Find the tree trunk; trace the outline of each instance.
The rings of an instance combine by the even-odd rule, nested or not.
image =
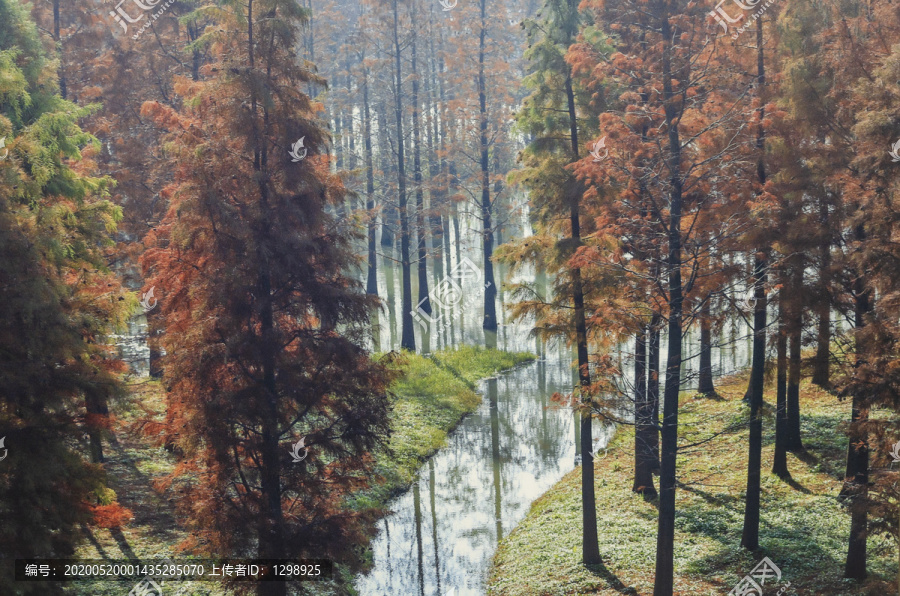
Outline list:
[[[761,481],[762,413],[764,382],[764,371],[766,347],[766,312],[767,304],[765,286],[767,262],[762,252],[755,255],[754,272],[755,299],[753,351],[749,394],[750,398],[750,409],[747,483],[744,520],[742,533],[741,546],[751,551],[756,551],[759,547],[759,536]],[[762,22],[758,21],[758,32]]]
[[[868,434],[864,426],[868,418],[868,405],[862,390],[856,389],[853,396],[846,475],[843,493],[850,498],[851,523],[844,577],[861,580],[867,576],[867,521],[869,470],[869,457]],[[872,309],[871,294],[862,276],[858,274],[854,283],[855,305],[855,325],[857,338],[867,323],[866,318]],[[857,362],[866,360],[864,342],[856,341],[856,358]],[[865,239],[865,231],[858,226],[854,234],[859,241]]]
[[[414,172],[416,224],[417,232],[418,299],[416,307],[430,315],[432,311],[428,291],[426,231],[422,168],[421,161],[421,137],[419,91],[419,79],[417,59],[417,45],[418,37],[416,33],[417,21],[416,2],[412,2],[412,32],[411,55],[412,95],[413,153],[413,164]],[[425,344],[422,348],[423,352],[428,352],[430,347]]]
[[[253,128],[254,150],[253,164],[260,193],[261,221],[257,239],[256,256],[258,271],[256,292],[259,299],[259,323],[262,385],[261,434],[260,451],[261,455],[260,484],[262,501],[258,524],[258,558],[280,558],[284,555],[283,532],[283,515],[281,496],[278,414],[278,399],[276,379],[276,342],[274,336],[275,328],[270,267],[264,241],[269,227],[268,182],[268,159],[267,148],[261,137],[267,134],[265,129],[261,136],[257,129],[258,111],[262,109],[264,123],[268,123],[268,114],[265,107],[260,108],[256,94],[251,94],[251,120]],[[248,27],[249,68],[252,73],[255,69],[253,0],[249,0],[247,21]],[[260,582],[258,596],[286,596],[286,585],[279,582]]]
[[[699,384],[698,393],[715,397],[716,393],[713,379],[712,356],[711,310],[711,296],[708,295],[701,306],[700,319],[700,341]]]
[[[784,320],[786,316],[785,299],[782,291],[779,295],[779,321],[777,333],[777,367],[776,380],[777,388],[775,426],[775,435],[774,456],[772,473],[776,475],[783,480],[790,480],[791,476],[787,464],[787,406],[786,402],[787,384],[787,335]]]
[[[679,395],[681,387],[683,295],[681,270],[682,260],[682,243],[681,228],[682,206],[681,151],[676,94],[673,88],[674,75],[672,71],[671,60],[672,49],[670,43],[672,32],[666,9],[661,5],[660,21],[662,38],[665,46],[662,53],[662,78],[664,97],[665,122],[668,133],[668,168],[670,179],[667,269],[669,304],[667,365],[663,408],[659,511],[654,590],[654,596],[672,596],[674,587],[674,546],[676,482]]]
[[[790,318],[788,322],[789,340],[789,357],[787,399],[788,421],[788,450],[792,452],[799,452],[803,450],[801,435],[799,398],[801,375],[802,323],[802,306],[801,302],[802,290],[802,263],[794,263],[791,274],[793,295],[790,299]]]
[[[394,0],[392,4],[393,10],[393,40],[395,64],[395,114],[397,133],[398,163],[398,196],[400,227],[402,279],[401,348],[415,352],[415,341],[413,324],[411,295],[412,291],[411,285],[410,240],[405,172],[402,91],[401,46],[399,38],[399,0]]]
[[[650,446],[653,457],[652,468],[653,472],[659,472],[660,468],[659,435],[659,426],[660,422],[659,409],[660,401],[659,397],[660,381],[661,315],[657,313],[653,313],[651,320],[649,333],[650,337],[648,355],[648,385],[647,392],[649,405],[652,409],[652,416],[653,426],[648,435],[650,442]]]
[[[598,565],[602,563],[599,549],[594,480],[594,460],[590,455],[593,450],[592,431],[591,398],[588,393],[591,382],[588,354],[587,335],[583,287],[580,267],[571,268],[579,382],[582,391],[581,399],[586,411],[581,412],[580,427],[580,445],[582,457],[582,548],[584,565]],[[572,86],[571,71],[567,69],[565,86],[568,112],[570,144],[573,162],[579,160],[579,147],[575,98]],[[580,220],[579,212],[581,193],[580,185],[574,185],[570,211],[571,238],[574,244],[573,251],[581,243]],[[569,40],[574,40],[576,32],[574,28],[574,18],[567,21],[573,27],[566,31]],[[568,0],[568,10],[576,15],[577,7],[575,0]]]
[[[830,382],[830,349],[831,327],[830,277],[831,261],[831,243],[829,237],[822,241],[820,248],[820,259],[818,309],[817,349],[813,365],[812,382],[820,387],[827,388]],[[824,230],[829,230],[828,202],[823,198],[819,203],[820,226]]]
[[[481,14],[481,27],[480,31],[478,87],[480,114],[480,130],[481,206],[483,241],[483,259],[485,287],[484,292],[484,314],[482,328],[487,331],[497,331],[496,301],[497,291],[494,275],[492,259],[493,249],[492,208],[490,186],[488,129],[488,122],[485,67],[487,22],[486,0],[481,0],[480,4]]]
[[[753,349],[749,394],[750,408],[747,485],[745,503],[745,513],[742,534],[741,546],[751,551],[756,551],[759,547],[759,534],[761,487],[762,415],[766,351],[767,300],[765,287],[768,262],[765,251],[757,251],[754,256],[754,295],[755,299]],[[757,86],[761,101],[758,110],[759,120],[756,143],[758,152],[757,176],[761,189],[766,182],[765,153],[765,130],[762,123],[765,117],[764,99],[765,85],[764,43],[763,36],[763,18],[756,21],[757,63]]]
[[[648,500],[657,497],[657,492],[654,486],[652,473],[655,461],[652,449],[652,438],[656,433],[655,427],[656,423],[653,419],[653,407],[648,398],[647,389],[647,327],[643,324],[635,337],[635,365],[634,369],[635,381],[635,469],[633,491],[644,496]]]
[[[63,46],[60,33],[60,0],[53,0],[53,38],[57,45],[57,51],[60,61],[58,74],[60,93],[62,99],[68,99],[67,94],[67,81],[65,67],[65,58],[63,50]]]
[[[366,178],[367,242],[367,294],[378,296],[377,280],[376,235],[375,201],[374,192],[374,168],[372,150],[371,119],[369,100],[368,75],[368,69],[363,67],[363,86],[364,134]]]
[[[101,393],[93,391],[88,391],[85,395],[86,412],[90,416],[91,420],[88,426],[88,431],[91,459],[91,463],[101,463],[105,461],[103,450],[103,435],[105,426],[105,422],[108,418],[109,412],[106,397]]]

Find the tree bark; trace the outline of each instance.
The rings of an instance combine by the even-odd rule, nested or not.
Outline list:
[[[672,596],[674,587],[674,532],[675,528],[679,394],[681,387],[683,294],[681,269],[682,261],[682,247],[681,224],[683,201],[681,171],[681,150],[676,95],[673,86],[674,75],[671,63],[671,47],[672,31],[665,5],[659,4],[660,31],[664,46],[662,53],[662,80],[665,118],[668,140],[668,170],[670,175],[667,270],[669,303],[667,366],[664,393],[661,452],[660,490],[654,592],[654,596]]]
[[[750,397],[750,409],[747,483],[744,520],[742,533],[741,546],[751,551],[759,549],[759,533],[761,486],[762,415],[766,342],[766,312],[767,304],[765,286],[767,261],[762,253],[757,253],[755,257],[754,270],[755,299],[753,351],[749,393]]]
[[[701,306],[700,319],[700,351],[699,374],[699,383],[698,392],[704,395],[715,396],[716,394],[713,377],[712,358],[711,307],[712,296],[707,296]]]
[[[399,0],[393,0],[393,40],[395,64],[395,114],[397,134],[398,162],[398,197],[400,226],[402,281],[401,348],[415,352],[415,339],[413,325],[411,296],[412,292],[411,284],[410,241],[407,201],[404,144],[403,120],[401,50],[399,35]]]
[[[790,318],[788,322],[789,340],[789,356],[787,398],[788,424],[788,450],[792,452],[799,452],[803,450],[800,422],[800,410],[799,399],[801,375],[802,319],[802,306],[801,302],[802,290],[802,263],[794,263],[792,269],[792,296],[790,300]]]
[[[412,2],[412,32],[411,55],[412,95],[413,153],[413,160],[415,195],[415,204],[417,237],[418,295],[417,308],[430,315],[432,311],[429,297],[427,269],[427,231],[425,221],[425,215],[422,168],[421,161],[421,138],[419,88],[419,77],[417,59],[417,15],[416,10],[417,2]],[[426,352],[430,349],[428,345],[421,348]]]
[[[635,365],[634,369],[635,383],[635,469],[633,491],[644,496],[647,500],[655,498],[657,494],[653,481],[652,472],[656,461],[652,449],[652,438],[656,433],[655,427],[656,423],[653,419],[653,406],[648,399],[647,386],[647,326],[643,324],[635,337]]]
[[[864,425],[868,418],[868,405],[862,391],[858,388],[853,391],[853,397],[845,484],[842,493],[849,497],[851,516],[851,523],[844,577],[861,580],[867,577],[867,520],[869,469],[869,457],[868,434]],[[872,296],[861,274],[857,274],[854,284],[855,303],[854,324],[858,338],[867,323],[866,319],[872,308]],[[865,361],[865,342],[856,341],[856,362]],[[864,231],[860,225],[855,231],[856,239],[862,241],[865,237]]]
[[[496,301],[497,291],[494,275],[492,259],[493,249],[492,207],[490,189],[489,153],[488,136],[488,122],[485,67],[487,23],[486,0],[481,0],[480,4],[481,16],[481,23],[479,47],[479,60],[478,87],[480,114],[480,129],[481,205],[483,241],[483,262],[485,283],[483,329],[489,331],[496,331],[498,327],[496,309]]]
[[[591,397],[588,392],[591,384],[588,353],[587,335],[583,287],[580,267],[573,267],[570,272],[572,277],[574,315],[579,380],[582,391],[581,399],[586,411],[581,412],[580,427],[580,445],[582,457],[582,548],[584,565],[598,565],[602,563],[599,549],[594,480],[594,469],[592,433]],[[572,85],[571,70],[567,70],[565,86],[568,115],[570,147],[573,161],[579,160],[579,146],[575,97]],[[571,198],[570,217],[571,237],[576,251],[581,242],[580,221],[580,206],[581,192],[580,185],[575,185]],[[567,0],[570,19],[566,19],[568,40],[574,40],[575,34],[577,7],[575,0]]]
[[[57,45],[56,49],[59,57],[60,63],[58,74],[60,93],[62,99],[68,99],[67,94],[67,81],[65,67],[65,56],[63,50],[63,46],[60,33],[61,26],[60,19],[60,0],[53,0],[53,38]]]
[[[649,405],[652,409],[652,416],[653,426],[649,435],[651,452],[653,456],[652,471],[659,472],[660,468],[659,435],[660,377],[661,317],[659,313],[654,313],[651,319],[649,334],[650,338],[648,354],[648,385],[647,392]]]
[[[367,294],[378,296],[377,279],[376,234],[375,202],[374,191],[374,169],[372,149],[371,116],[369,100],[368,69],[363,66],[363,92],[365,164],[366,170],[366,200],[367,222]]]
[[[791,476],[787,464],[787,406],[786,402],[787,392],[787,335],[784,320],[786,316],[785,299],[782,291],[779,295],[779,320],[776,344],[777,356],[776,367],[777,365],[776,380],[777,389],[776,398],[775,438],[773,466],[772,473],[784,480],[790,480]]]
[[[278,418],[278,399],[276,377],[276,353],[275,328],[270,266],[264,242],[269,228],[268,179],[268,155],[267,148],[261,137],[265,137],[267,130],[257,131],[258,113],[262,109],[264,127],[268,125],[268,114],[265,107],[261,108],[255,93],[251,95],[251,120],[253,128],[254,150],[253,162],[260,193],[261,219],[257,238],[256,257],[258,270],[257,285],[262,385],[261,431],[260,450],[261,455],[260,484],[262,496],[261,510],[258,522],[258,558],[280,558],[284,555],[283,532],[283,512],[281,502],[281,491]],[[252,73],[255,69],[253,0],[248,0],[248,46],[249,68]],[[286,596],[286,585],[279,582],[261,582],[258,591],[259,596]]]

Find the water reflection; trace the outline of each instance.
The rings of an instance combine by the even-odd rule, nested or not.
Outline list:
[[[482,383],[483,402],[476,412],[466,418],[449,438],[448,446],[430,460],[412,489],[391,503],[393,514],[381,522],[381,530],[372,545],[376,565],[369,575],[360,577],[357,584],[361,596],[412,594],[426,596],[445,594],[453,587],[459,596],[484,594],[485,576],[498,541],[523,518],[532,502],[574,466],[573,416],[569,410],[548,409],[551,393],[571,388],[571,368],[568,358],[560,358],[557,352],[555,360],[537,362]],[[427,494],[427,504],[423,504],[422,494]]]

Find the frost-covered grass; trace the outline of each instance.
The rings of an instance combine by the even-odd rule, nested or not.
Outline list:
[[[883,536],[869,536],[869,580],[862,584],[842,579],[849,527],[849,516],[836,499],[840,489],[848,440],[841,425],[849,419],[849,404],[804,381],[801,399],[802,432],[806,455],[787,455],[793,480],[787,483],[770,474],[774,444],[774,387],[768,388],[765,407],[760,541],[762,550],[754,555],[740,548],[744,508],[748,435],[746,426],[679,454],[675,557],[675,593],[684,596],[720,596],[728,593],[765,555],[781,568],[783,582],[765,586],[765,594],[775,594],[790,580],[785,596],[814,594],[824,596],[884,596],[897,593],[891,584],[897,569],[895,545]],[[526,596],[652,594],[653,589],[657,520],[657,506],[632,493],[634,433],[630,427],[619,430],[607,457],[596,460],[595,470],[600,549],[604,566],[589,570],[581,564],[581,535],[580,468],[576,468],[536,502],[520,525],[503,540],[494,560],[489,583],[489,596]],[[680,444],[694,443],[721,431],[731,421],[748,419],[748,408],[740,401],[746,389],[746,377],[721,381],[717,388],[723,402],[683,395],[679,421],[683,426]]]

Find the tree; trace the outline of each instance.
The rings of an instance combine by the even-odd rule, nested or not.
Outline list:
[[[80,129],[76,121],[96,110],[98,106],[79,107],[61,98],[55,62],[42,47],[38,32],[22,4],[8,0],[0,0],[0,79],[6,82],[0,104],[0,138],[5,139],[0,162],[0,325],[0,436],[4,439],[3,466],[0,475],[0,496],[5,520],[0,535],[0,548],[5,556],[0,592],[24,594],[61,594],[61,586],[13,584],[12,561],[16,558],[71,558],[84,524],[94,521],[97,504],[115,505],[99,462],[102,457],[102,435],[109,426],[109,418],[86,405],[111,401],[123,392],[117,377],[122,365],[111,355],[107,337],[122,322],[137,302],[126,294],[107,266],[108,251],[121,211],[107,199],[112,180],[94,176],[95,139]]]
[[[252,0],[224,3],[215,11],[206,11],[214,22],[196,42],[214,50],[213,78],[203,82],[182,81],[178,88],[187,101],[181,113],[154,101],[143,105],[142,114],[168,129],[175,180],[165,191],[171,205],[164,221],[146,240],[148,248],[143,260],[151,284],[165,289],[161,309],[166,327],[165,375],[169,383],[167,433],[186,455],[178,476],[197,475],[201,481],[185,486],[184,510],[195,537],[183,546],[216,553],[273,558],[324,555],[352,563],[354,544],[360,540],[375,512],[370,508],[348,511],[340,505],[348,493],[366,486],[374,464],[368,452],[383,444],[388,433],[386,387],[391,377],[386,364],[373,361],[359,346],[375,298],[366,296],[360,283],[343,273],[356,261],[350,242],[357,242],[326,213],[326,205],[343,202],[345,190],[322,153],[327,141],[316,117],[316,105],[299,89],[324,82],[298,61],[293,49],[308,13],[293,0]],[[287,594],[284,582],[261,582],[257,594],[268,596]],[[290,448],[310,450],[301,463],[289,461]],[[289,151],[297,139],[304,139],[303,154]]]
[[[574,41],[581,20],[574,0],[548,0],[544,6],[544,18],[540,21],[525,21],[530,43],[526,57],[531,63],[531,71],[524,83],[533,90],[517,116],[518,126],[534,139],[520,157],[524,168],[513,177],[529,188],[533,204],[546,237],[540,242],[518,243],[518,252],[500,251],[512,264],[525,256],[538,259],[539,265],[557,267],[562,274],[554,293],[561,304],[547,305],[539,295],[518,305],[514,313],[538,313],[538,325],[545,324],[551,329],[558,325],[573,342],[576,348],[579,383],[576,393],[581,401],[580,448],[582,454],[582,548],[584,565],[601,564],[597,532],[592,435],[593,388],[588,349],[588,334],[585,309],[585,284],[580,267],[570,262],[582,241],[580,205],[584,187],[566,167],[579,159],[580,148],[579,131],[597,118],[586,108],[588,104],[585,90],[577,83],[564,56]],[[543,243],[557,246],[561,260],[555,263],[539,252]],[[558,212],[566,211],[567,229],[556,230]],[[558,321],[558,309],[571,310]]]
[[[596,187],[612,185],[618,188],[619,203],[604,206],[597,218],[606,228],[600,232],[609,238],[626,229],[630,243],[662,240],[656,261],[652,250],[643,251],[644,259],[630,259],[613,253],[610,259],[631,279],[659,281],[651,310],[665,317],[668,341],[663,406],[658,526],[654,596],[673,595],[675,507],[677,473],[679,396],[682,386],[683,330],[696,316],[694,310],[703,304],[700,278],[713,275],[701,265],[720,247],[727,247],[736,237],[735,229],[722,223],[740,214],[748,199],[746,191],[730,184],[745,171],[743,156],[747,144],[745,82],[734,77],[733,61],[710,34],[706,8],[688,2],[623,2],[619,3],[589,2],[599,28],[615,41],[616,52],[606,61],[586,50],[571,59],[591,81],[587,85],[590,90],[615,83],[621,108],[602,115],[600,121],[607,145],[615,143],[608,158],[586,157],[577,164],[576,174]],[[594,204],[600,192],[588,195]],[[658,279],[647,275],[658,271]]]

